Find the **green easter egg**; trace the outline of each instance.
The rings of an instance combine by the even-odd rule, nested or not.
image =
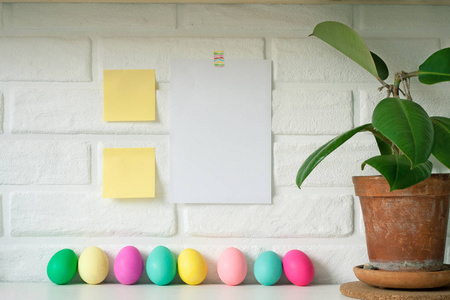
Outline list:
[[[177,270],[177,263],[175,257],[170,250],[166,247],[162,246],[158,246],[151,252],[147,259],[146,268],[147,274],[150,280],[154,283],[158,285],[166,285],[170,283],[174,278],[176,274]]]
[[[50,260],[47,266],[47,274],[49,279],[54,283],[60,285],[65,284],[71,281],[75,275],[77,271],[78,260],[76,255],[73,250],[69,249],[63,249],[54,254]]]
[[[280,278],[282,274],[282,264],[281,260],[275,252],[271,251],[266,251],[259,255],[255,261],[254,266],[254,274],[256,279],[260,284],[268,286],[275,284]]]

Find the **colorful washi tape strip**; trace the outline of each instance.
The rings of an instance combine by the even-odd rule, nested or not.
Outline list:
[[[214,66],[217,67],[224,67],[224,51],[215,51],[214,54]]]

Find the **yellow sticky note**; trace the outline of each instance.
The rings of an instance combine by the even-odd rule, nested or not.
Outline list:
[[[155,148],[105,148],[103,151],[103,198],[151,198],[155,197]]]
[[[155,70],[104,70],[103,94],[104,100],[104,106],[103,117],[104,121],[150,121],[155,120]]]

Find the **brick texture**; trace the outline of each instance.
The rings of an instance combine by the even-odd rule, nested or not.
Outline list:
[[[3,96],[2,92],[0,90],[0,134],[3,133],[3,127],[4,113]]]
[[[359,7],[360,11],[360,29],[368,31],[405,31],[424,31],[433,33],[437,30],[450,27],[450,20],[448,17],[450,14],[450,7],[446,6],[392,6],[366,5],[362,5]],[[384,16],[380,19],[380,15]]]
[[[323,21],[338,21],[351,26],[352,20],[352,11],[351,6],[343,5],[327,6],[305,5],[299,6],[283,5],[211,5],[189,5],[185,6],[184,18],[181,24],[184,28],[192,29],[209,30],[213,29],[218,30],[231,29],[236,30],[240,29],[263,30],[299,30],[304,29],[312,31],[315,25]]]
[[[272,129],[275,134],[338,134],[351,129],[353,126],[353,108],[352,95],[350,91],[311,91],[296,89],[290,90],[277,90],[273,92],[272,109]]]
[[[245,237],[341,237],[349,235],[353,229],[353,200],[351,196],[327,196],[323,195],[307,196],[295,194],[276,196],[273,201],[273,205],[255,205],[242,207],[233,205],[210,206],[206,205],[190,205],[185,207],[185,227],[188,234],[198,236]]]
[[[14,90],[14,96],[12,112],[12,133],[38,133],[61,134],[167,134],[169,130],[169,93],[166,91],[156,91],[156,120],[152,122],[103,122],[103,97],[102,90],[96,89],[45,89],[23,88]]]
[[[168,38],[163,37],[159,38],[108,38],[102,40],[102,45],[103,59],[101,63],[103,69],[156,69],[156,78],[158,82],[168,82],[170,77],[169,71],[170,67],[170,60],[183,58],[190,59],[213,59],[213,52],[219,49],[224,51],[225,59],[264,59],[264,40],[259,38]]]
[[[15,37],[0,37],[0,43],[2,46],[0,49],[0,81],[58,81],[62,82],[87,81],[91,81],[91,44],[89,39],[83,38],[58,38],[44,37],[40,38],[36,37],[31,38]]]
[[[0,184],[22,185],[27,184],[49,185],[72,184],[77,185],[90,183],[90,146],[84,142],[62,141],[10,141],[2,140],[0,144]]]
[[[367,141],[347,141],[347,142],[323,160],[311,173],[304,182],[303,186],[352,186],[351,176],[372,175],[377,174],[375,170],[367,166],[363,172],[360,165],[367,159],[373,156],[378,155],[375,141],[371,142]],[[319,147],[327,141],[321,143],[311,142],[279,142],[274,144],[274,177],[276,186],[296,186],[295,180],[298,170],[305,159]]]
[[[128,200],[102,199],[101,194],[67,193],[60,192],[56,193],[14,193],[11,198],[11,235],[16,236],[163,236],[167,237],[176,233],[175,207],[160,197],[153,199],[134,199]]]
[[[107,30],[128,28],[133,29],[163,30],[174,29],[176,25],[176,6],[172,4],[96,4],[85,5],[75,4],[47,3],[29,4],[18,3],[12,5],[12,20],[14,28],[67,29],[103,29]]]

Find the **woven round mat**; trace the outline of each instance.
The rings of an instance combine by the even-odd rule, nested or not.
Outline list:
[[[353,298],[357,299],[368,300],[384,300],[390,299],[401,300],[405,299],[410,300],[426,300],[430,299],[435,300],[450,300],[450,285],[442,288],[426,290],[404,290],[384,289],[371,286],[359,281],[356,282],[345,283],[340,286],[340,290],[343,295]]]

